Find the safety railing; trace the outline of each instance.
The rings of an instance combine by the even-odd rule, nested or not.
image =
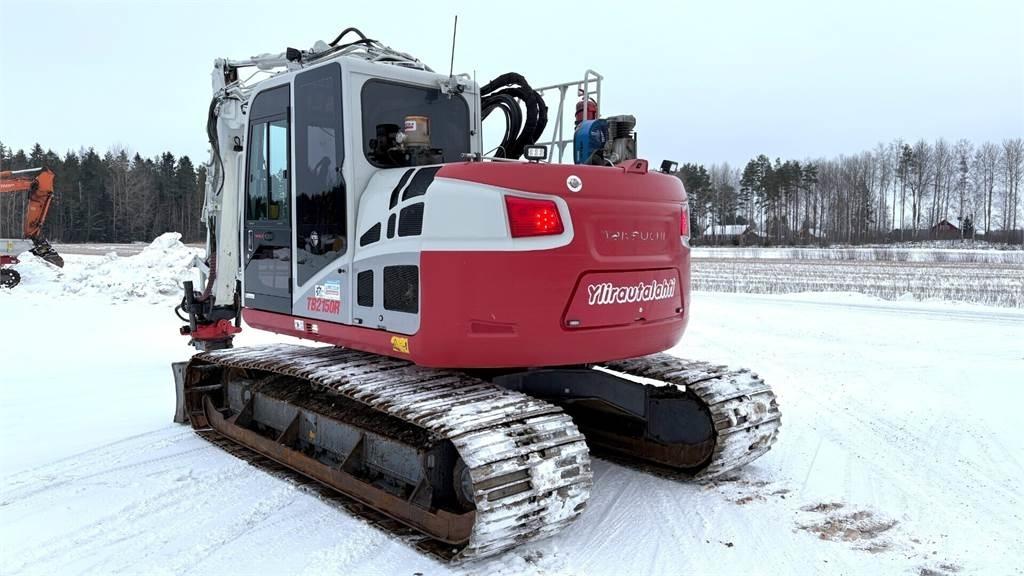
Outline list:
[[[538,141],[537,144],[547,146],[549,150],[548,162],[556,161],[556,153],[558,163],[562,163],[566,148],[571,147],[575,131],[575,107],[577,101],[583,101],[584,119],[588,103],[592,98],[596,105],[596,117],[600,117],[601,86],[602,76],[589,68],[581,80],[535,88],[548,102],[547,95],[555,91],[558,101],[553,121],[549,108],[549,121],[547,130],[551,133],[550,139]],[[581,100],[573,100],[571,111],[568,117],[565,113],[566,99],[570,88],[575,88],[577,97]],[[566,122],[572,123],[567,131],[565,126]]]

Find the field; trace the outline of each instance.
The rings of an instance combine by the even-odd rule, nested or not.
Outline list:
[[[778,294],[813,292],[848,292],[864,294],[888,300],[938,300],[1020,308],[1024,306],[1024,251],[873,248],[823,249],[805,248],[698,248],[693,251],[692,288],[700,291]]]
[[[989,247],[959,248],[952,247],[942,248],[933,247],[927,248],[900,245],[896,246],[841,247],[823,248],[801,247],[697,247],[693,249],[694,258],[711,259],[751,259],[796,260],[859,261],[875,261],[933,263],[963,263],[1009,265],[1024,266],[1024,250],[1007,248],[997,249]]]
[[[695,292],[688,336],[671,353],[753,368],[776,387],[784,417],[780,440],[770,454],[743,470],[713,483],[691,483],[655,477],[600,460],[594,462],[595,486],[588,508],[570,531],[492,559],[457,567],[441,565],[309,490],[259,470],[218,449],[171,420],[175,398],[168,364],[190,355],[171,310],[177,298],[167,290],[166,278],[181,277],[192,251],[166,239],[132,257],[68,254],[68,265],[61,273],[27,266],[24,285],[0,293],[5,326],[0,343],[6,358],[0,409],[0,574],[400,574],[600,575],[637,574],[903,574],[920,576],[1009,575],[1024,573],[1020,534],[1024,531],[1024,449],[1018,425],[1024,391],[1017,382],[1024,371],[1024,310],[944,302],[887,301],[856,294],[768,295]],[[276,340],[277,336],[245,330],[238,345]]]

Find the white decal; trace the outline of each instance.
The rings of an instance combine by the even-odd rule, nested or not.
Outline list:
[[[341,301],[341,286],[340,281],[328,281],[323,284],[323,292],[322,296],[324,299]]]
[[[669,279],[661,281],[641,282],[635,285],[619,286],[609,282],[588,285],[589,305],[621,304],[625,303],[646,302],[669,299],[675,296],[676,279]]]
[[[340,281],[328,281],[323,284],[318,284],[314,286],[314,292],[313,297],[319,299],[335,301],[341,301],[341,288]]]
[[[295,319],[293,324],[295,329],[300,331],[305,329],[305,324],[303,320]]]
[[[417,124],[415,120],[405,120],[404,125],[404,131],[409,132],[414,132],[417,128]]]
[[[582,179],[575,175],[569,175],[566,181],[567,188],[572,192],[578,192],[582,189],[583,185]]]

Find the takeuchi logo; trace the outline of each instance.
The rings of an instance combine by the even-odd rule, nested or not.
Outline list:
[[[618,286],[610,282],[591,284],[587,287],[589,299],[588,304],[593,305],[619,304],[626,303],[646,302],[669,299],[675,296],[676,279],[670,279],[659,281],[641,282],[634,285]]]

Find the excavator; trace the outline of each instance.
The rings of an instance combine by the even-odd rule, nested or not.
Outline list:
[[[0,287],[12,288],[20,283],[21,275],[10,265],[19,264],[18,255],[27,251],[58,267],[63,267],[64,260],[41,234],[54,193],[54,173],[46,167],[23,170],[0,172],[0,193],[30,192],[23,229],[23,239],[0,239]]]
[[[684,479],[711,479],[733,471],[766,454],[777,439],[781,418],[774,391],[755,373],[667,354],[682,338],[691,311],[687,195],[669,160],[656,169],[637,156],[634,116],[600,117],[601,75],[589,70],[581,80],[533,89],[521,74],[508,73],[481,87],[469,75],[437,73],[421,61],[350,28],[328,43],[240,60],[215,60],[207,125],[211,156],[202,217],[208,231],[206,256],[195,261],[198,272],[175,310],[196,353],[187,361],[172,364],[178,401],[175,418],[235,454],[235,448],[315,482],[433,542],[432,553],[454,563],[489,556],[565,530],[584,510],[592,486],[591,453],[634,468]],[[244,322],[250,328],[306,340],[312,344],[232,345]],[[482,120],[498,110],[506,123],[500,145],[485,152]],[[581,97],[574,119],[564,103],[573,91]],[[572,163],[559,163],[571,148]]]

